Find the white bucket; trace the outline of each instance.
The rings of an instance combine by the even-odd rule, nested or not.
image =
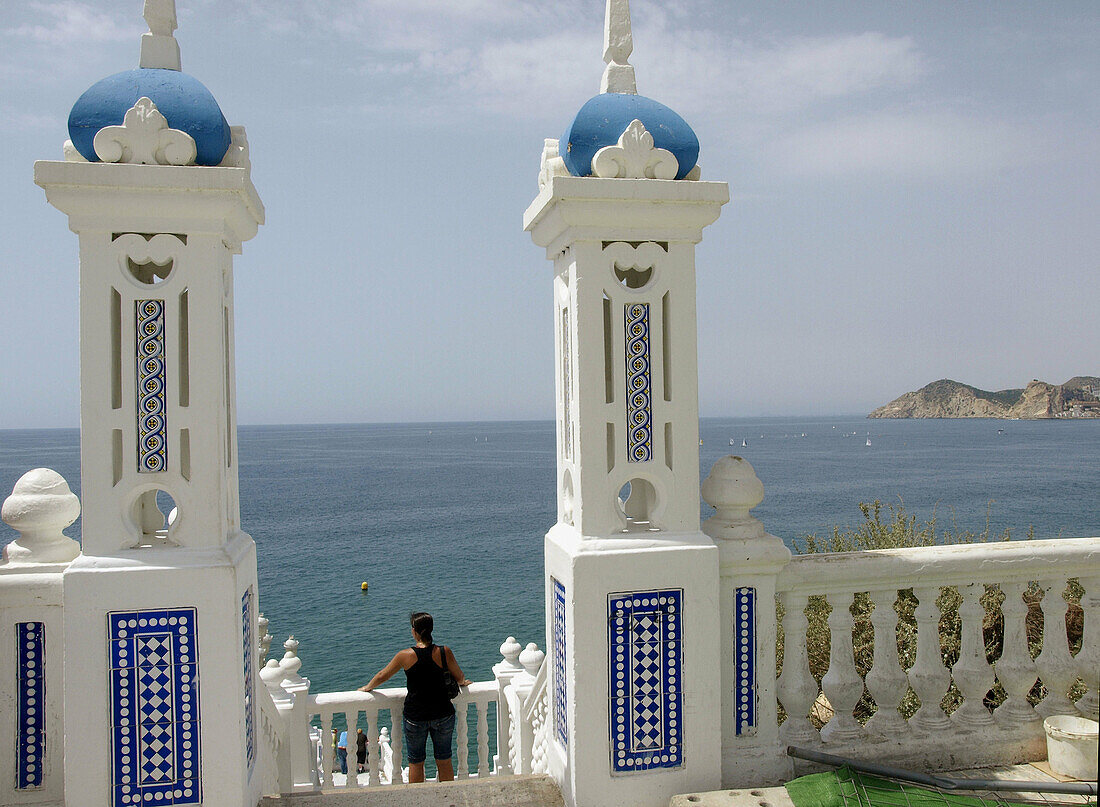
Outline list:
[[[1098,753],[1100,749],[1098,742],[1098,730],[1100,726],[1097,722],[1083,717],[1061,715],[1048,718],[1043,722],[1047,740],[1048,763],[1052,771],[1058,774],[1086,781],[1096,781],[1098,772]]]

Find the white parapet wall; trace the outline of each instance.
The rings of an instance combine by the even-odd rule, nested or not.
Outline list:
[[[80,549],[77,543],[62,533],[80,514],[80,504],[64,479],[52,470],[41,468],[24,473],[3,505],[1,518],[20,534],[18,538],[4,547],[0,568],[0,736],[13,740],[0,754],[0,805],[63,803],[64,669],[63,573]]]
[[[35,163],[35,178],[50,203],[65,213],[80,242],[81,488],[85,500],[81,555],[66,566],[63,577],[66,733],[64,799],[69,807],[98,807],[164,803],[252,807],[264,790],[256,765],[258,747],[256,618],[258,605],[255,544],[239,525],[233,301],[233,257],[263,222],[264,210],[251,180],[244,129],[234,128],[222,165],[196,165],[195,141],[187,132],[171,128],[150,97],[136,99],[120,125],[103,127],[95,136],[95,163],[66,150],[67,161]],[[146,4],[150,13],[173,10],[168,0]]]

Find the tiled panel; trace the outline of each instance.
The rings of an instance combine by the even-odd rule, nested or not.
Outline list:
[[[255,652],[253,626],[254,622],[253,613],[254,587],[250,586],[242,597],[243,676],[244,680],[244,708],[247,763],[250,777],[254,767],[255,757],[255,716],[253,656]]]
[[[108,614],[112,732],[112,793],[114,806],[155,804],[196,805],[201,803],[199,686],[196,611],[193,607],[154,611],[115,612]]]
[[[16,788],[21,791],[43,787],[45,783],[45,747],[46,743],[45,724],[45,625],[41,622],[27,622],[15,624],[17,671]]]
[[[568,746],[568,716],[566,694],[566,631],[565,590],[563,584],[551,577],[553,591],[552,614],[553,658],[553,708],[555,735],[563,746]]]
[[[138,455],[138,471],[142,473],[155,473],[167,470],[166,373],[165,321],[165,305],[163,300],[139,300],[135,302],[136,344]]]
[[[652,459],[652,399],[651,395],[649,305],[642,303],[625,305],[626,388],[627,398],[627,460],[631,462],[644,462]]]
[[[757,696],[755,670],[755,620],[756,588],[741,587],[735,590],[734,610],[735,614],[734,627],[735,696],[736,700],[735,717],[735,729],[737,736],[755,734],[756,726]]]
[[[683,766],[682,617],[683,589],[615,593],[608,596],[611,763],[613,774],[663,768],[674,768]]]

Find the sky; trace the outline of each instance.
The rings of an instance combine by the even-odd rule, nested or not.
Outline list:
[[[905,392],[945,377],[993,390],[1100,373],[1100,5],[1093,0],[876,2],[695,0],[633,0],[638,91],[678,110],[700,136],[703,179],[729,182],[732,198],[697,250],[700,405],[702,416],[863,414]],[[247,126],[255,182],[268,220],[235,263],[237,397],[241,424],[550,419],[554,410],[552,267],[522,228],[522,213],[535,196],[543,138],[560,136],[580,106],[598,90],[602,69],[602,0],[177,0],[183,68],[209,86],[231,124]],[[0,0],[0,428],[74,427],[79,423],[77,239],[32,181],[34,161],[61,159],[68,112],[79,95],[99,78],[137,66],[142,0]]]

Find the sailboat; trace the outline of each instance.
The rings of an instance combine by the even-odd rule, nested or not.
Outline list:
[[[743,439],[742,442],[742,447],[747,447],[747,440]]]
[[[869,447],[871,446],[871,440],[869,436],[868,436],[866,440],[866,441],[865,445]]]

